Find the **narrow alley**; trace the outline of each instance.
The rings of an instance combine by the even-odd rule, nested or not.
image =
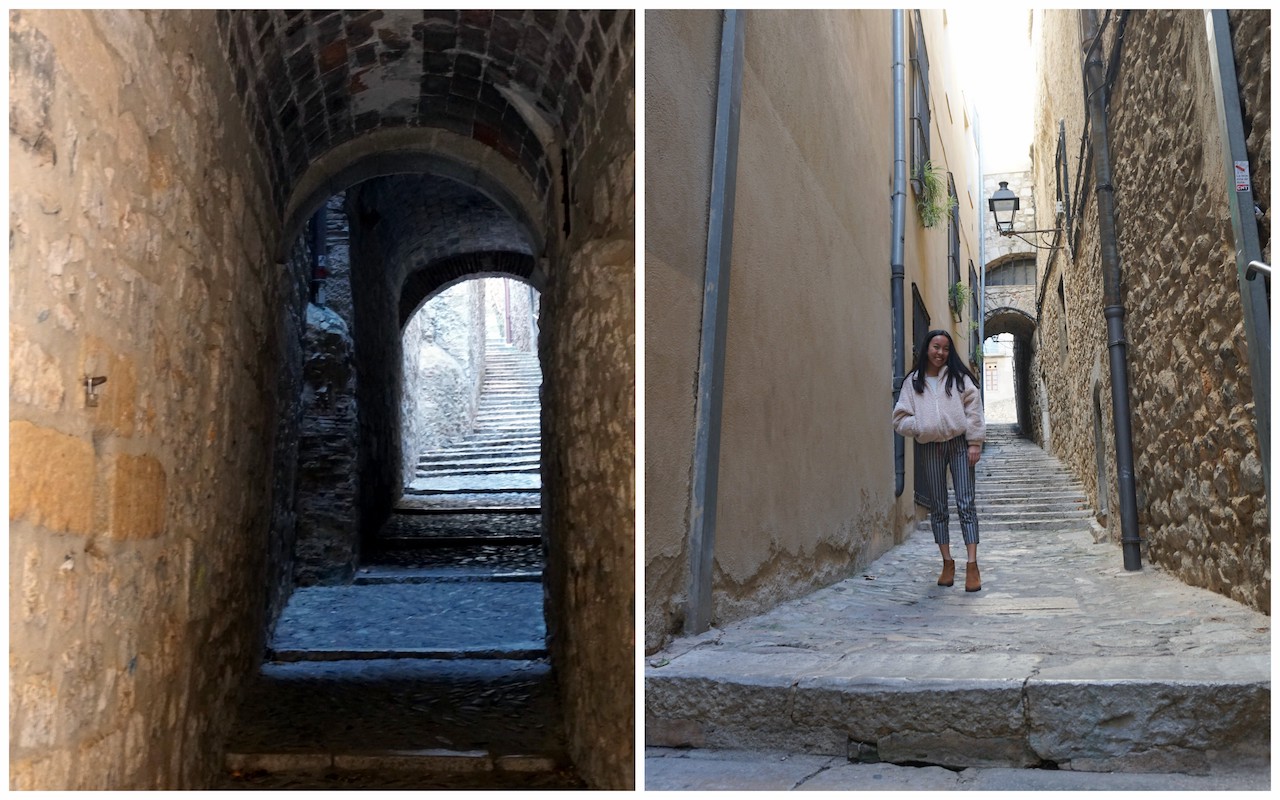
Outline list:
[[[1270,789],[1271,511],[1270,505],[1271,15],[1266,10],[973,8],[646,11],[645,18],[645,787],[653,789]]]

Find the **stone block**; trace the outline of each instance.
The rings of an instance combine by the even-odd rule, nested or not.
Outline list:
[[[95,475],[93,447],[90,442],[21,420],[10,422],[10,521],[25,520],[53,531],[84,534],[89,533],[92,525]]]
[[[506,755],[497,757],[495,766],[497,770],[509,772],[550,772],[556,770],[558,765],[555,758],[548,756],[522,755]]]
[[[334,766],[334,757],[326,753],[239,753],[229,752],[226,756],[226,767],[233,772],[242,772],[263,771],[275,773],[280,772],[296,772],[301,773],[327,771]]]
[[[167,501],[167,478],[163,467],[154,457],[118,455],[112,467],[109,482],[109,535],[117,539],[142,539],[156,537],[164,531]]]
[[[446,773],[461,774],[493,771],[493,763],[486,751],[423,750],[412,752],[347,755],[334,755],[334,768],[355,771],[400,772],[423,773]]]
[[[1029,744],[1043,759],[1069,764],[1077,770],[1205,771],[1218,762],[1236,764],[1265,763],[1269,757],[1270,705],[1269,679],[1265,671],[1252,680],[1247,677],[1251,662],[1223,657],[1201,665],[1190,664],[1177,675],[1143,674],[1140,659],[1131,659],[1136,674],[1130,679],[1088,680],[1051,675],[1030,680],[1027,687]],[[1220,672],[1216,677],[1202,674],[1206,669]]]
[[[40,344],[30,341],[21,328],[15,327],[11,329],[10,349],[10,395],[11,401],[51,411],[61,411],[65,394],[64,381],[57,361]]]
[[[705,726],[701,721],[690,719],[670,719],[656,715],[646,715],[645,728],[645,745],[651,747],[692,747],[701,748],[706,746],[707,740]]]

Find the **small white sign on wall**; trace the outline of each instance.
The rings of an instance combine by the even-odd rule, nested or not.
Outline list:
[[[1236,191],[1239,192],[1252,190],[1251,189],[1248,161],[1234,161],[1234,174]]]

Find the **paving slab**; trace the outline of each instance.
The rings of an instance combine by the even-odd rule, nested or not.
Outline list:
[[[645,757],[645,790],[672,790],[719,791],[743,789],[784,791],[794,789],[815,775],[831,767],[835,761],[832,757],[734,752],[726,753],[710,753],[695,751],[684,753],[677,751],[667,757]]]
[[[904,766],[885,763],[852,763],[842,758],[755,751],[646,748],[644,772],[645,791],[696,790],[751,790],[842,791],[1180,791],[1270,791],[1269,770],[1240,770],[1208,775],[1173,773],[1095,772],[1043,769],[978,768],[954,770],[933,766]]]
[[[349,586],[303,587],[294,591],[281,614],[269,647],[274,652],[322,653],[326,651],[352,654],[362,651],[381,653],[425,651],[479,652],[528,651],[545,649],[542,584],[526,582],[446,582]]]

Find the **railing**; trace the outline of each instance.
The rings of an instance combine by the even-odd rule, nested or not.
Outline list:
[[[1269,265],[1259,261],[1251,261],[1248,266],[1246,272],[1246,278],[1252,281],[1259,272],[1269,278],[1271,275],[1271,269]]]

